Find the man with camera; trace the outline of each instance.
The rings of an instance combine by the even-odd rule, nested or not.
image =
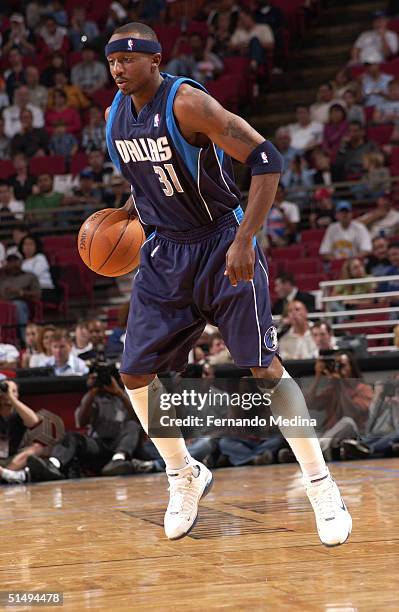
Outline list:
[[[35,428],[41,421],[41,417],[19,399],[18,387],[15,380],[0,381],[0,461],[3,465],[0,468],[0,476],[4,482],[19,483],[27,481],[27,474],[24,468],[26,461],[28,455],[40,450],[40,446],[34,443],[29,447],[25,449],[22,453],[17,453],[21,445],[26,430]]]
[[[48,460],[32,456],[28,461],[32,479],[40,481],[58,480],[80,473],[81,469],[106,476],[129,474],[135,471],[134,465],[131,460],[140,442],[141,429],[137,422],[132,419],[132,411],[129,399],[118,381],[119,377],[114,365],[94,364],[87,380],[88,389],[75,413],[77,427],[88,427],[87,434],[69,432],[55,445]]]

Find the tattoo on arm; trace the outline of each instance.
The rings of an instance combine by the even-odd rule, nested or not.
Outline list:
[[[223,136],[229,136],[242,142],[250,146],[257,147],[257,142],[243,129],[238,125],[234,119],[230,119],[225,127],[223,131]]]
[[[203,102],[203,110],[205,118],[209,118],[213,117],[212,102],[211,98],[209,96],[205,96]]]

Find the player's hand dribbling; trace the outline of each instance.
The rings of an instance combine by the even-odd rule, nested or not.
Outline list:
[[[253,280],[254,273],[255,253],[252,240],[243,242],[244,241],[235,239],[229,248],[226,254],[226,268],[224,275],[229,277],[230,282],[233,287],[237,286],[238,282],[243,281],[249,281]]]

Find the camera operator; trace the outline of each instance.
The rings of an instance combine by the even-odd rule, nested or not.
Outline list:
[[[25,469],[27,455],[41,450],[41,445],[34,443],[22,452],[17,454],[26,431],[35,428],[41,421],[41,417],[19,399],[18,386],[14,380],[9,379],[0,382],[0,460],[3,465],[0,469],[0,476],[4,481],[12,483],[23,482],[28,478]]]
[[[142,430],[136,421],[132,419],[132,408],[128,397],[117,381],[118,374],[114,366],[94,365],[87,379],[88,389],[75,413],[77,427],[88,427],[88,433],[69,432],[55,445],[48,460],[32,456],[28,461],[32,479],[41,481],[65,479],[78,462],[78,470],[85,468],[92,472],[106,476],[127,474],[135,471],[131,460],[140,442]]]
[[[311,409],[325,411],[325,419],[322,425],[322,433],[319,441],[322,449],[327,459],[331,459],[335,449],[339,447],[343,439],[356,437],[359,431],[364,431],[368,416],[372,397],[372,390],[371,386],[363,382],[361,372],[355,359],[351,353],[346,351],[331,351],[317,359],[315,365],[315,379],[307,394],[307,400]]]
[[[396,375],[389,379],[384,381],[377,381],[374,388],[374,393],[370,408],[370,414],[366,429],[365,434],[356,439],[347,439],[342,441],[340,451],[340,455],[341,459],[373,458],[395,455],[399,440],[399,375]]]

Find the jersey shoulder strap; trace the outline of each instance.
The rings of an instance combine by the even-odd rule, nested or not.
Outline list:
[[[116,150],[114,142],[112,138],[112,127],[115,116],[118,108],[121,102],[123,95],[121,91],[118,91],[115,96],[111,105],[110,109],[106,123],[106,139],[108,151],[111,159],[113,163],[117,169],[119,173],[121,173],[121,169],[119,157]]]

